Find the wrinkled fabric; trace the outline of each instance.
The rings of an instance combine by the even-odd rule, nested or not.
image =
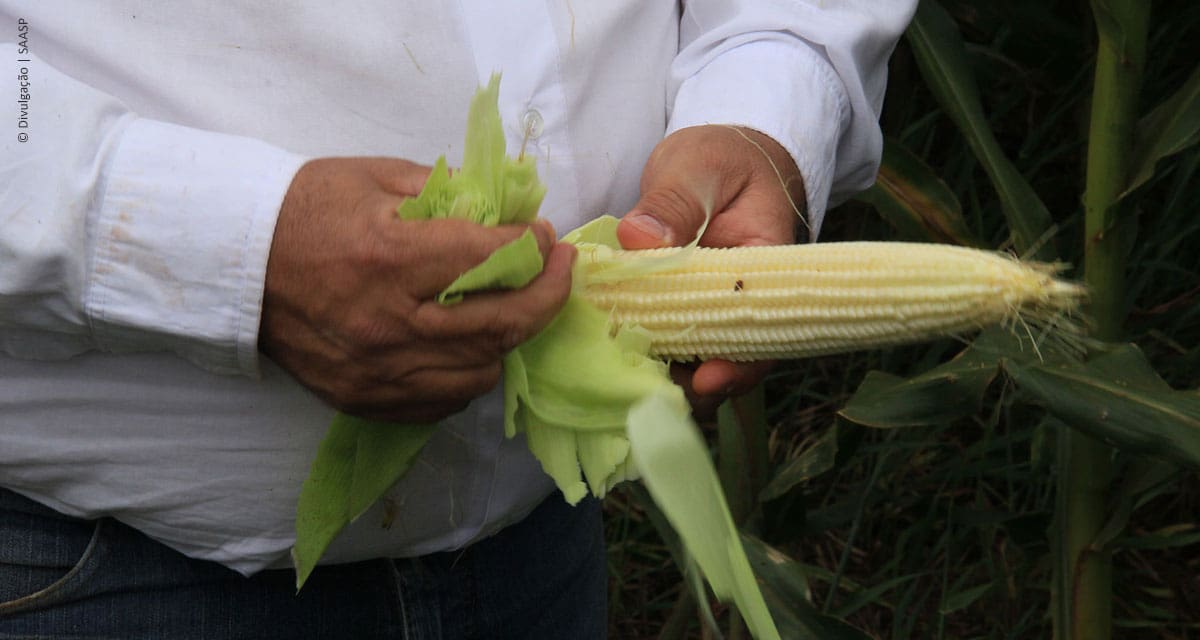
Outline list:
[[[81,519],[111,516],[176,550],[248,573],[287,564],[298,490],[333,412],[256,351],[265,268],[278,207],[295,171],[308,158],[330,155],[390,155],[430,164],[444,152],[452,165],[461,160],[466,108],[472,92],[495,70],[503,74],[499,104],[511,151],[535,156],[548,192],[541,211],[563,232],[599,214],[624,212],[637,201],[640,172],[653,146],[673,129],[707,123],[744,124],[774,136],[794,155],[806,181],[811,226],[816,230],[827,204],[871,183],[881,143],[876,121],[885,83],[885,60],[913,10],[913,3],[741,0],[441,3],[373,0],[358,3],[200,2],[0,0],[0,25],[29,24],[24,63],[31,89],[25,140],[0,135],[0,484]],[[553,490],[522,442],[503,439],[498,391],[475,402],[438,432],[407,477],[334,543],[325,562],[411,556],[462,547],[519,520]]]

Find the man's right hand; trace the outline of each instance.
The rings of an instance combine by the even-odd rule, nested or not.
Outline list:
[[[429,167],[387,158],[326,158],[306,163],[294,178],[281,207],[268,263],[259,341],[261,351],[336,408],[361,417],[398,422],[422,423],[436,421],[460,410],[499,383],[503,355],[547,325],[568,297],[573,247],[556,242],[548,224],[532,224],[546,263],[543,272],[523,289],[470,295],[459,304],[445,307],[432,299],[460,274],[485,260],[495,249],[519,237],[527,227],[518,225],[488,228],[461,220],[402,221],[394,213],[402,199],[417,195],[429,174]]]

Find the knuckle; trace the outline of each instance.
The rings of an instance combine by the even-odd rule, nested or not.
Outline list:
[[[360,386],[348,381],[338,381],[326,389],[329,395],[325,398],[335,407],[352,415],[368,415],[376,408],[364,392]]]
[[[496,342],[497,348],[500,353],[507,353],[521,344],[525,341],[525,333],[515,328],[508,328],[499,332],[496,337]]]
[[[643,195],[643,200],[649,209],[669,224],[687,222],[689,212],[698,209],[698,201],[692,194],[686,193],[683,189],[673,186],[655,189]]]
[[[491,337],[492,342],[498,354],[503,354],[507,353],[524,342],[531,336],[524,322],[512,317],[498,317],[493,326]]]
[[[347,314],[343,320],[340,335],[347,353],[353,356],[360,357],[375,353],[383,347],[392,343],[392,332],[389,324],[381,320],[376,313],[363,310],[356,310]]]
[[[445,322],[437,315],[444,311],[438,304],[430,302],[422,302],[417,304],[403,317],[399,321],[404,330],[410,334],[414,340],[423,341],[431,341],[444,332]]]
[[[397,242],[392,233],[363,233],[359,241],[355,243],[351,255],[351,259],[358,269],[358,273],[374,274],[383,271],[393,270],[401,266],[404,261],[403,251],[404,243]],[[383,228],[397,231],[407,231],[398,227],[405,226],[402,222],[398,222],[394,225],[388,225]]]
[[[555,243],[556,239],[556,233],[551,223],[544,219],[539,219],[529,226],[528,229],[533,232],[538,245],[539,250],[544,257],[548,255]]]
[[[472,396],[477,396],[485,394],[495,388],[500,382],[502,378],[502,368],[501,363],[497,362],[482,368],[476,374],[472,391]]]

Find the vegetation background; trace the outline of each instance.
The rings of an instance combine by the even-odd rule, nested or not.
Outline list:
[[[1200,3],[1189,0],[923,0],[918,17],[894,55],[883,119],[888,146],[877,187],[829,213],[822,240],[896,239],[974,244],[1074,264],[1067,276],[1089,282],[1105,339],[1124,348],[1092,349],[1083,364],[1020,340],[1024,327],[908,348],[782,363],[762,391],[727,406],[708,429],[734,514],[740,520],[774,614],[785,638],[1092,638],[1200,638],[1200,366]],[[746,638],[729,609],[691,591],[673,535],[635,484],[607,499],[612,638]],[[1100,238],[1113,243],[1109,256],[1089,255]],[[1093,528],[1078,534],[1071,529],[1089,520]]]

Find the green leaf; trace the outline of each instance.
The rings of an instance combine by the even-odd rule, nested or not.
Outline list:
[[[297,590],[303,585],[325,551],[341,530],[365,511],[393,484],[406,472],[435,429],[432,425],[408,426],[378,423],[339,413],[320,445],[309,475],[303,483],[297,506],[296,541],[291,553],[297,576]]]
[[[356,519],[393,485],[404,476],[436,429],[436,425],[402,425],[351,418],[358,432],[355,454],[353,480],[349,497],[347,513],[352,519]]]
[[[778,625],[782,637],[797,640],[869,640],[870,636],[832,617],[822,614],[811,602],[811,597],[804,567],[777,550],[749,536],[743,536],[742,540],[752,566],[760,578],[764,597]]]
[[[763,385],[757,385],[753,390],[741,396],[727,399],[717,409],[717,471],[734,520],[740,527],[759,506],[757,497],[766,483],[769,472],[769,456],[768,433],[770,429],[766,413],[766,395]]]
[[[644,485],[701,569],[718,598],[734,601],[754,637],[760,640],[780,638],[748,560],[738,532],[732,520],[717,476],[712,466],[707,447],[690,418],[690,408],[681,389],[673,387],[661,389],[640,402],[629,411],[628,436],[636,454]]]
[[[570,503],[577,502],[586,493],[580,474],[585,472],[592,494],[602,497],[611,486],[631,475],[634,469],[626,464],[629,452],[625,431],[630,407],[659,388],[674,388],[665,363],[647,356],[647,346],[634,334],[623,330],[611,337],[608,315],[577,296],[571,296],[552,322],[531,340],[517,347],[505,358],[506,434],[526,433],[530,448]],[[577,437],[586,434],[601,436],[593,438]]]
[[[783,465],[761,493],[759,499],[764,502],[780,498],[797,485],[808,481],[824,473],[833,467],[838,454],[838,430],[836,425],[827,430],[808,448],[795,458]]]
[[[427,220],[445,218],[465,219],[486,226],[533,222],[545,194],[545,187],[538,178],[534,159],[523,157],[513,159],[506,156],[504,132],[498,109],[500,75],[493,74],[487,87],[481,88],[472,99],[468,115],[462,168],[453,174],[449,172],[444,156],[438,159],[430,176],[420,194],[401,203],[397,212],[403,220]]]
[[[344,420],[335,420],[320,444],[309,475],[303,483],[297,505],[296,540],[291,553],[297,576],[297,589],[301,588],[328,546],[349,520],[346,514],[353,480],[353,464],[357,442],[357,431]]]
[[[1011,361],[1004,361],[1005,369],[1023,391],[1065,423],[1122,449],[1164,458],[1194,469],[1200,467],[1200,397],[1193,393],[1174,390],[1156,374],[1140,350],[1135,345],[1124,345],[1096,357],[1085,363],[1068,363],[1056,365],[1021,365]]]
[[[465,293],[497,289],[515,289],[523,287],[531,281],[541,272],[544,265],[534,233],[528,228],[519,238],[497,249],[482,263],[462,274],[437,296],[437,301],[444,304],[453,304],[460,301]]]
[[[951,594],[945,599],[939,608],[940,614],[949,614],[967,608],[994,587],[991,583],[987,583],[970,588],[963,591],[958,591]]]
[[[980,410],[984,393],[999,371],[999,356],[983,342],[980,347],[970,347],[948,362],[915,377],[908,379],[877,371],[870,372],[839,414],[850,421],[876,428],[891,428],[938,424],[975,414]]]
[[[961,37],[953,20],[935,0],[922,0],[905,36],[911,45],[920,71],[938,102],[961,132],[996,189],[1018,252],[1023,256],[1049,260],[1054,253],[1047,248],[1034,252],[1054,223],[1048,210],[1029,184],[1003,152],[987,120]]]
[[[545,424],[531,420],[522,430],[525,434],[528,448],[538,460],[544,472],[552,478],[567,502],[574,506],[588,494],[588,486],[581,478],[579,445],[576,431]],[[608,487],[602,484],[599,493]]]
[[[835,609],[833,613],[841,617],[847,617],[868,604],[881,603],[884,594],[912,582],[921,577],[922,573],[912,573],[894,577],[855,592],[846,602]]]
[[[1181,526],[1177,529],[1130,537],[1118,540],[1116,546],[1129,549],[1164,549],[1191,546],[1200,543],[1200,532],[1194,531],[1194,525],[1186,524]]]
[[[615,248],[620,246],[617,234],[617,228],[621,220],[611,215],[602,215],[567,233],[563,236],[563,241],[578,245],[587,244],[611,247]]]
[[[1200,66],[1196,66],[1188,79],[1175,93],[1138,122],[1131,163],[1131,179],[1122,196],[1126,195],[1146,182],[1153,176],[1157,164],[1160,160],[1180,152],[1200,142]]]
[[[1178,477],[1180,470],[1173,465],[1163,464],[1161,460],[1142,456],[1132,455],[1128,461],[1121,482],[1113,491],[1111,501],[1115,503],[1105,524],[1101,529],[1093,543],[1097,548],[1111,548],[1113,541],[1125,531],[1135,510],[1164,491],[1170,482]]]
[[[1111,39],[1120,40],[1125,29],[1118,12],[1111,7],[1109,0],[1092,0],[1090,2],[1098,31],[1104,34]]]
[[[978,247],[983,245],[970,231],[963,216],[960,202],[951,190],[919,157],[895,140],[887,139],[884,146],[881,165],[874,185],[858,198],[871,204],[889,224],[896,228],[902,238]]]

